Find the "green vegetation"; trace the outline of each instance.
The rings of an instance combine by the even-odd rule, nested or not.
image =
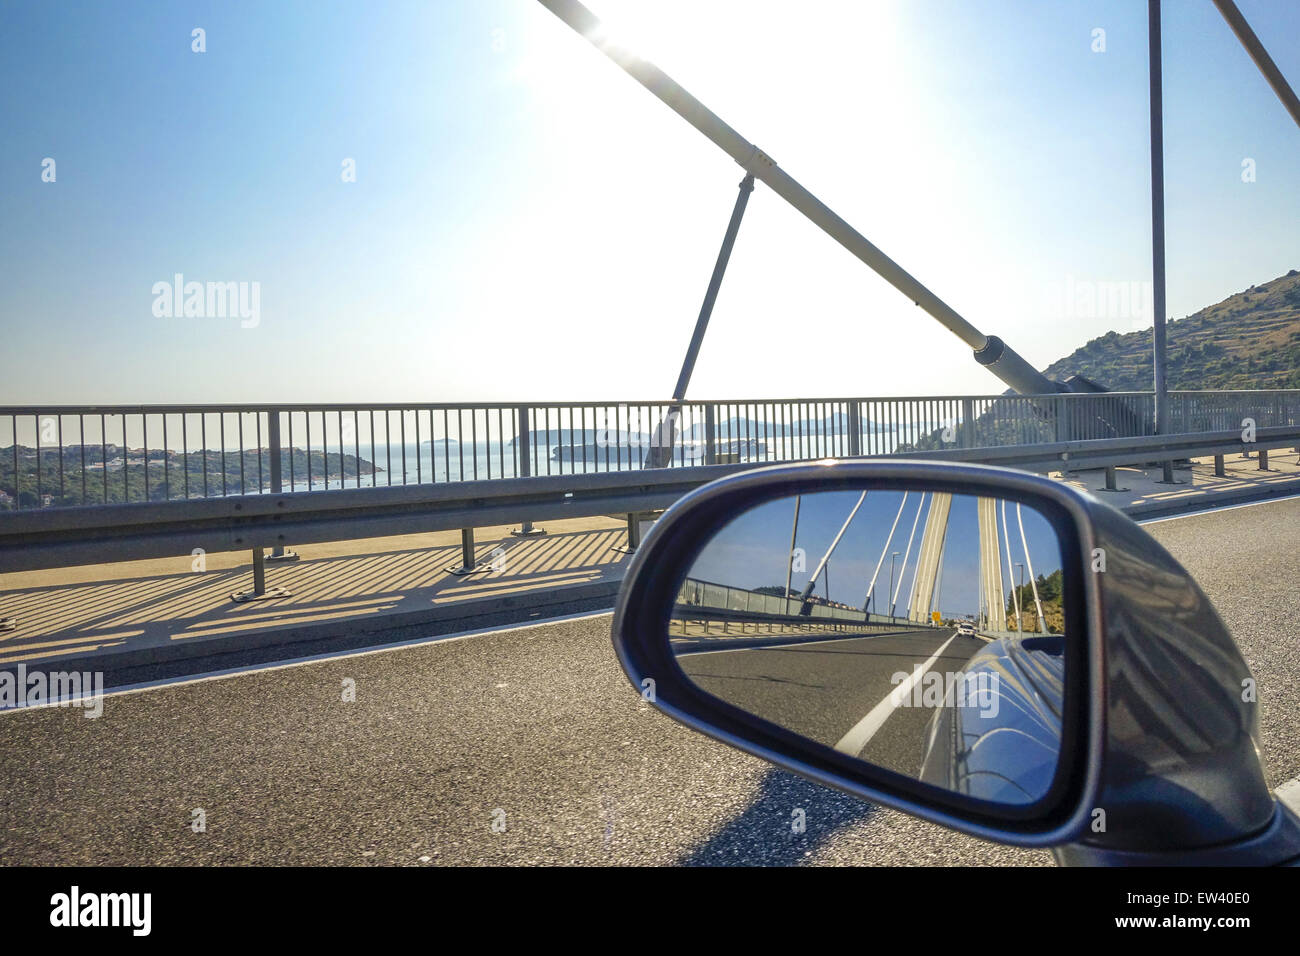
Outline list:
[[[113,444],[84,446],[74,446],[39,449],[39,479],[37,448],[17,445],[17,478],[15,482],[15,446],[0,448],[0,510],[91,504],[139,502],[255,493],[270,486],[270,449],[252,449],[242,452],[192,451],[186,456],[173,451],[128,449]],[[299,482],[307,477],[309,465],[314,487],[323,487],[326,474],[333,488],[343,479],[370,474],[374,465],[356,456],[300,449],[282,450],[282,485],[288,489],[291,475]]]
[[[1170,390],[1300,388],[1300,271],[1293,269],[1285,275],[1231,296],[1188,317],[1167,323],[1168,375]],[[1048,377],[1059,381],[1079,373],[1113,391],[1149,391],[1152,387],[1152,329],[1123,334],[1113,331],[1091,341],[1043,371]]]
[[[1059,569],[1047,576],[1037,574],[1035,581],[1049,632],[1059,634],[1064,632],[1063,595],[1063,572]],[[1018,597],[1025,631],[1029,632],[1038,631],[1037,611],[1034,598],[1034,587],[1027,583],[1022,586],[1014,587],[1008,597],[1006,607],[1008,626],[1012,626],[1015,619],[1016,601]]]
[[[1170,390],[1250,390],[1300,388],[1300,270],[1292,270],[1285,275],[1232,296],[1193,315],[1167,324],[1168,376]],[[1079,374],[1114,392],[1150,392],[1152,388],[1152,328],[1125,334],[1111,330],[1042,370],[1047,377],[1059,382]],[[976,418],[968,445],[987,447],[1055,441],[1055,423],[1046,416],[1035,418],[1023,414],[1023,407],[1013,408],[1011,400],[998,400]],[[900,452],[935,450],[953,446],[938,428],[913,443],[899,445]],[[1133,414],[1119,398],[1101,416],[1125,435],[1124,421]]]

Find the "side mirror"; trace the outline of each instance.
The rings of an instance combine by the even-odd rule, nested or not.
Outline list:
[[[1008,469],[942,463],[875,461],[774,466],[722,479],[687,495],[660,518],[629,566],[614,621],[614,642],[621,664],[639,693],[683,724],[818,782],[977,836],[1020,846],[1053,846],[1062,863],[1273,864],[1300,856],[1300,819],[1272,799],[1255,749],[1258,718],[1249,670],[1208,599],[1175,560],[1125,515],[1064,484]]]

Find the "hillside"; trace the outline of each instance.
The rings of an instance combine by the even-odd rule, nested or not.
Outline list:
[[[1239,389],[1300,388],[1300,271],[1292,270],[1283,276],[1233,295],[1190,316],[1167,323],[1168,347],[1168,383],[1170,389]],[[1092,341],[1042,371],[1051,379],[1060,381],[1079,373],[1113,391],[1148,391],[1152,389],[1152,332],[1151,328],[1123,335],[1113,331]]]

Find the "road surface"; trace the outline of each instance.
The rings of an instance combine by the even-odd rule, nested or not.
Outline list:
[[[1050,854],[988,844],[825,790],[678,726],[639,699],[618,668],[608,640],[609,615],[597,616],[112,696],[97,720],[65,708],[0,713],[0,863],[183,864],[1050,864]],[[1300,531],[1300,500],[1269,503],[1147,525],[1198,578],[1233,630],[1258,680],[1262,712],[1262,753],[1271,786],[1300,774],[1300,589],[1300,561],[1292,544]],[[355,702],[343,701],[347,680],[355,683]]]
[[[955,629],[945,628],[730,649],[724,647],[681,654],[676,659],[685,674],[707,692],[796,733],[910,776],[919,777],[933,708],[890,705],[894,692],[915,674],[961,675],[970,657],[987,644],[981,638],[957,637]],[[902,697],[909,704],[912,694]]]

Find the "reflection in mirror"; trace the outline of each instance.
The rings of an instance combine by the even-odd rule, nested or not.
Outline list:
[[[784,728],[871,763],[965,795],[1004,804],[1026,805],[1046,796],[1058,764],[1064,673],[1064,589],[1060,543],[1050,523],[1031,507],[1012,501],[914,489],[818,493],[769,501],[739,516],[703,546],[681,586],[670,625],[670,642],[680,668],[701,690]]]

